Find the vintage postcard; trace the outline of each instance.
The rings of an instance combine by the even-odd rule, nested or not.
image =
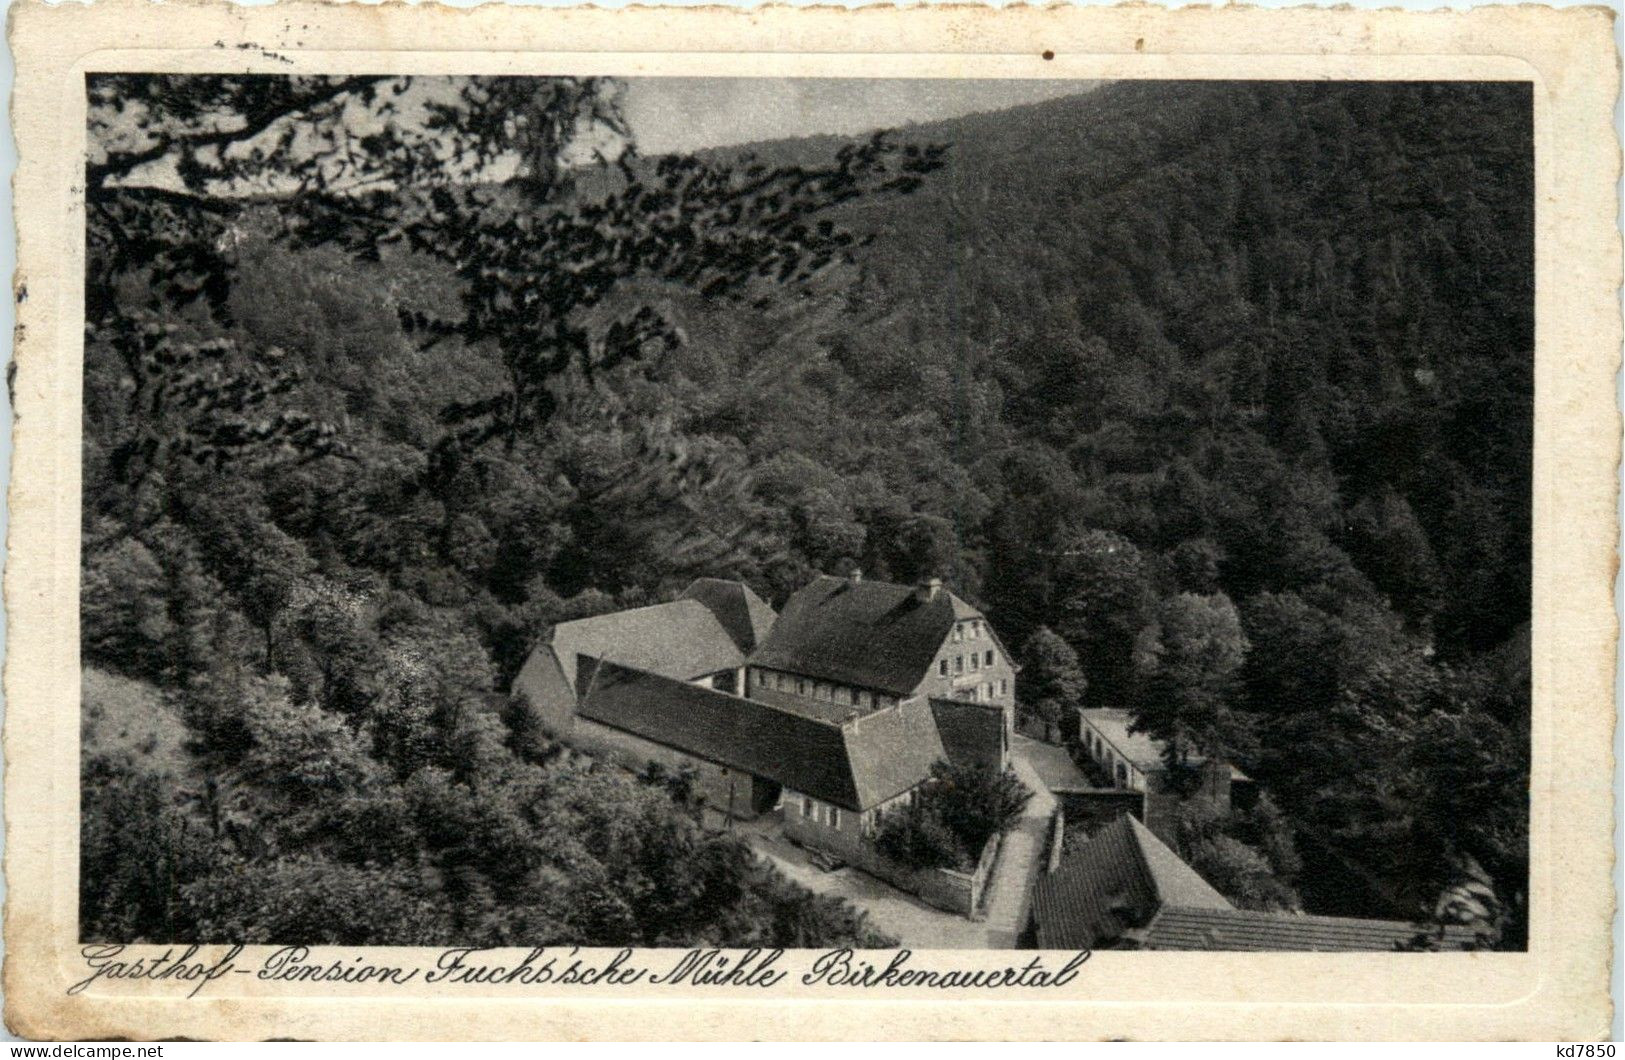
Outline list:
[[[1608,1033],[1618,355],[1616,60],[1607,12],[1528,7],[1453,13],[1219,9],[607,10],[29,1],[13,11],[19,253],[6,673],[5,1018],[32,1038],[1600,1038]]]

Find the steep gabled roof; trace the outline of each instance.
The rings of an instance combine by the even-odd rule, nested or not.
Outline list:
[[[742,652],[748,654],[766,638],[777,618],[769,604],[742,582],[713,578],[700,578],[691,583],[679,599],[699,601],[711,610]]]
[[[847,720],[842,728],[860,806],[866,810],[917,786],[929,777],[933,766],[947,758],[929,702],[923,697]]]
[[[975,617],[980,613],[944,588],[931,599],[920,601],[913,586],[821,576],[789,598],[766,640],[750,656],[751,664],[901,696],[914,692],[933,665],[936,653],[957,618]]]
[[[1248,951],[1383,952],[1410,945],[1418,936],[1438,933],[1439,927],[1398,921],[1300,915],[1242,910],[1166,908],[1156,915],[1143,931],[1142,948],[1168,950]],[[1467,949],[1476,942],[1472,929],[1454,925],[1445,928],[1440,944],[1443,949]]]
[[[575,686],[578,655],[612,661],[628,667],[684,681],[744,665],[744,654],[710,608],[695,599],[676,601],[557,624],[549,640],[568,685]]]
[[[1125,814],[1100,829],[1055,871],[1041,878],[1034,891],[1033,904],[1040,948],[1060,949],[1089,948],[1108,944],[1146,924],[1164,907],[1228,910],[1233,906],[1136,819]]]

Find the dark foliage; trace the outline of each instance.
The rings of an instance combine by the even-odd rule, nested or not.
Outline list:
[[[1192,752],[1230,756],[1270,794],[1276,818],[1224,826],[1319,912],[1427,916],[1477,867],[1495,896],[1502,945],[1520,946],[1527,878],[1529,533],[1533,318],[1531,99],[1526,85],[1125,82],[1067,99],[846,144],[825,137],[660,161],[620,155],[595,168],[566,165],[567,128],[621,136],[611,85],[569,81],[449,82],[423,120],[407,118],[399,79],[92,78],[92,120],[146,131],[122,141],[103,129],[88,172],[84,649],[87,663],[163,684],[184,711],[213,784],[179,806],[87,796],[87,869],[137,812],[171,852],[156,862],[199,885],[126,925],[109,908],[86,915],[109,938],[178,923],[300,925],[244,886],[217,881],[239,907],[208,906],[207,878],[246,862],[304,878],[316,857],[341,866],[321,900],[340,911],[355,888],[387,886],[420,937],[648,939],[667,921],[699,938],[844,937],[848,916],[744,871],[736,851],[690,830],[669,778],[608,778],[552,747],[516,713],[487,705],[551,622],[666,598],[698,573],[744,578],[778,600],[816,571],[856,564],[880,579],[939,574],[989,612],[1012,650],[1046,626],[1075,654],[1088,703],[1134,706],[1144,726]],[[301,155],[270,152],[291,118],[325,129],[343,97],[397,111],[376,140]],[[129,187],[144,164],[182,157],[178,185]],[[290,735],[318,719],[338,719],[327,760]],[[306,763],[291,786],[244,765],[284,754]],[[426,146],[456,141],[460,165],[425,161]],[[1359,899],[1325,888],[1331,877],[1361,881]],[[199,827],[214,845],[201,870],[192,856]],[[509,182],[489,167],[511,154],[524,160]],[[210,114],[241,114],[229,135]]]
[[[938,762],[933,766],[931,778],[908,807],[889,812],[882,821],[876,842],[882,852],[913,868],[949,867],[967,869],[975,865],[989,839],[1010,829],[1034,794],[1008,769],[1001,772],[979,766]]]

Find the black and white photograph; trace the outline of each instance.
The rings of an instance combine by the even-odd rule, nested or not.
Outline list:
[[[1535,95],[1530,81],[444,76],[89,72],[85,78],[78,940],[87,944],[1111,951],[1525,951],[1530,947],[1531,581],[1535,385]]]

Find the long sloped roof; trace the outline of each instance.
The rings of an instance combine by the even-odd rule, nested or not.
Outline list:
[[[1145,928],[1142,948],[1166,950],[1368,952],[1391,951],[1408,944],[1424,933],[1436,932],[1439,928],[1399,921],[1314,916],[1242,910],[1163,908]],[[1445,929],[1442,944],[1445,949],[1466,949],[1474,943],[1474,934],[1468,927],[1452,926]]]
[[[1128,711],[1118,708],[1097,707],[1080,710],[1080,717],[1098,731],[1120,756],[1143,771],[1153,771],[1162,768],[1163,743],[1144,731],[1130,732],[1133,717]]]
[[[611,661],[639,670],[685,680],[744,666],[744,654],[710,608],[698,600],[680,600],[608,614],[557,624],[549,640],[569,684],[576,685],[576,661],[578,656]]]
[[[944,756],[929,705],[921,699],[838,725],[734,695],[604,661],[586,660],[578,675],[581,716],[693,755],[775,781],[788,788],[854,811],[863,811],[918,785],[929,776],[932,765]]]
[[[853,809],[861,808],[841,727],[776,709],[763,703],[607,662],[582,668],[579,715],[702,758],[772,780],[825,801]]]
[[[929,600],[920,600],[912,586],[820,576],[789,598],[767,638],[750,657],[751,664],[903,696],[910,694],[926,676],[956,619],[980,614],[944,588]]]
[[[1042,877],[1034,891],[1033,904],[1040,948],[1087,948],[1108,944],[1131,930],[1143,926],[1164,907],[1228,910],[1233,906],[1133,816],[1125,814],[1101,828],[1054,872]]]
[[[749,653],[767,636],[775,622],[776,616],[770,605],[742,582],[715,578],[699,578],[689,585],[679,599],[700,601],[711,610],[742,652]]]

